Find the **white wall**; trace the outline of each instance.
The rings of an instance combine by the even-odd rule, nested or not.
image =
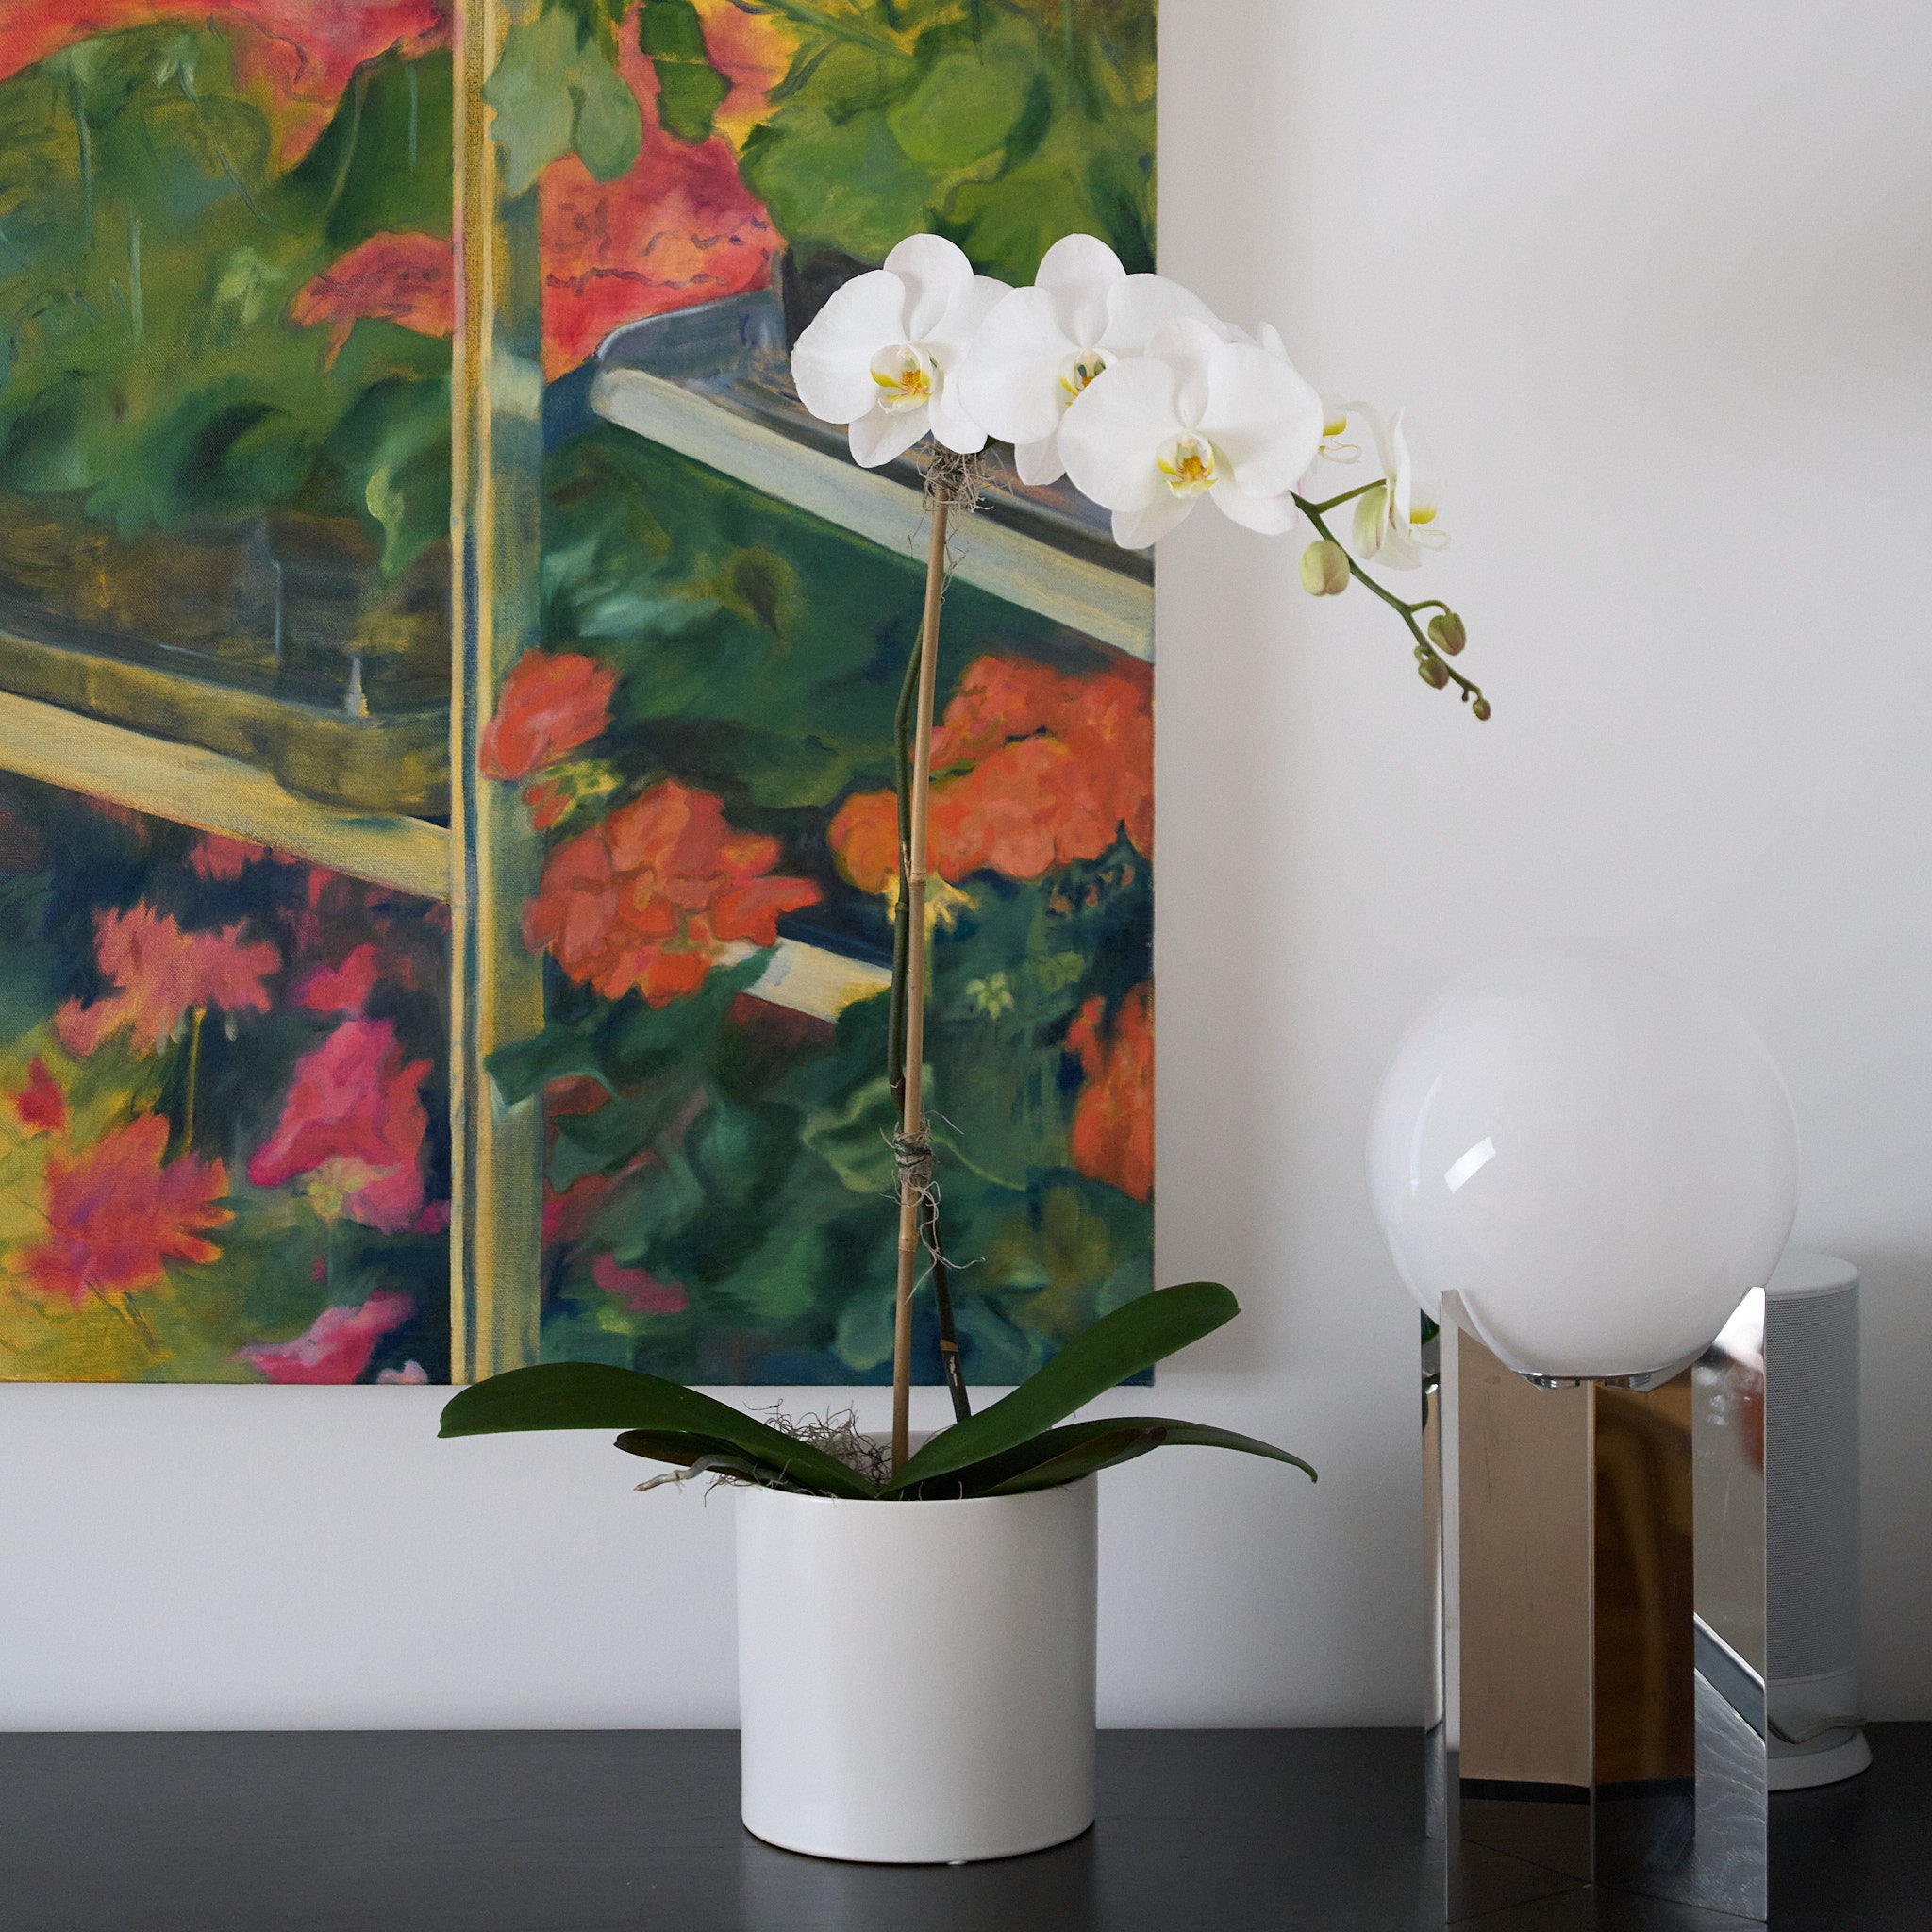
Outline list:
[[[1497,705],[1487,728],[1418,683],[1386,614],[1359,593],[1319,607],[1298,593],[1292,555],[1198,516],[1162,558],[1160,1015],[1162,1276],[1229,1279],[1248,1313],[1163,1377],[1160,1407],[1278,1435],[1323,1467],[1320,1488],[1263,1466],[1174,1452],[1108,1478],[1102,1709],[1113,1723],[1409,1722],[1418,1705],[1413,1320],[1370,1223],[1358,1149],[1374,1076],[1407,1015],[1438,983],[1490,949],[1543,935],[1595,934],[1693,973],[1740,1003],[1782,1059],[1804,1124],[1808,1174],[1798,1236],[1866,1269],[1868,1704],[1877,1715],[1932,1716],[1932,1668],[1917,1607],[1932,1596],[1932,1200],[1926,1179],[1932,1062],[1932,643],[1927,625],[1932,15],[1909,0],[1459,4],[1166,0],[1165,263],[1244,321],[1273,316],[1312,378],[1411,405],[1451,469],[1453,550],[1433,578],[1470,613],[1470,666]],[[728,1501],[628,1493],[639,1471],[594,1439],[433,1442],[439,1391],[0,1388],[0,1726],[726,1724],[733,1716]]]

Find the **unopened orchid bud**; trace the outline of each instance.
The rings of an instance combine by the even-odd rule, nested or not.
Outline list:
[[[1447,656],[1457,656],[1465,646],[1467,634],[1463,620],[1457,613],[1445,611],[1435,616],[1427,626],[1428,637],[1438,649]]]
[[[1449,681],[1449,675],[1446,667],[1434,656],[1418,654],[1418,671],[1424,681],[1438,691],[1445,688]]]
[[[1472,708],[1476,720],[1487,721],[1492,714],[1491,706],[1486,697],[1478,696],[1474,702]]]
[[[1324,539],[1309,544],[1302,554],[1299,564],[1301,579],[1305,589],[1310,595],[1323,596],[1339,594],[1347,588],[1350,576],[1350,564],[1346,553],[1338,542]]]

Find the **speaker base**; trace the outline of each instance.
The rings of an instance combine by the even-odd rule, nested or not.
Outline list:
[[[1767,1789],[1773,1792],[1810,1789],[1846,1780],[1864,1772],[1872,1762],[1871,1750],[1862,1730],[1829,1732],[1813,1743],[1800,1749],[1772,1742],[1766,1763]]]

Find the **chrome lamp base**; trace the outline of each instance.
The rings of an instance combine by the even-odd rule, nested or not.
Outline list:
[[[1719,1911],[1749,1924],[1768,1920],[1763,1292],[1752,1290],[1716,1343],[1688,1366],[1606,1382],[1533,1384],[1506,1367],[1482,1342],[1452,1294],[1424,1349],[1424,1497],[1434,1633],[1428,1724],[1427,1825],[1445,1847],[1442,1923],[1584,1885]]]

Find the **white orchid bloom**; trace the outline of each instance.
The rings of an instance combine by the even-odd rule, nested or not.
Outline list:
[[[961,405],[956,375],[969,345],[989,311],[1010,291],[1005,283],[975,274],[966,255],[953,243],[936,235],[921,234],[903,239],[888,255],[883,268],[858,275],[836,291],[792,349],[791,371],[801,403],[819,419],[847,425],[852,457],[862,467],[874,468],[906,452],[929,429],[940,443],[962,455],[982,449],[988,434]]]
[[[1224,334],[1230,333],[1191,291],[1157,274],[1128,274],[1112,250],[1091,235],[1073,234],[1058,240],[1042,257],[1034,285],[1010,291],[988,315],[958,380],[965,408],[993,436],[1013,443],[1019,478],[1031,486],[1054,482],[1065,472],[1057,433],[1066,409],[1104,370],[1142,352],[1157,326],[1186,316]]]
[[[1448,543],[1446,534],[1434,527],[1441,504],[1435,467],[1421,433],[1407,425],[1401,409],[1391,422],[1366,405],[1350,406],[1366,419],[1374,432],[1383,478],[1357,501],[1351,535],[1352,546],[1363,560],[1374,559],[1390,569],[1419,568],[1424,549],[1441,549]]]
[[[1268,535],[1286,532],[1296,514],[1291,492],[1319,446],[1323,422],[1322,400],[1287,361],[1248,341],[1226,340],[1216,328],[1193,318],[1167,321],[1151,332],[1144,355],[1113,364],[1093,378],[1071,403],[1058,428],[1058,446],[1069,475],[1082,492],[1113,512],[1113,538],[1123,548],[1145,547],[1184,519],[1199,497],[1208,494],[1230,519]]]

